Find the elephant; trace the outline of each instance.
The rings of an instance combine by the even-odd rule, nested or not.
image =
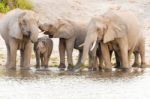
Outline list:
[[[94,55],[95,57],[93,62],[95,62],[95,63],[94,67],[93,65],[89,65],[92,67],[88,67],[91,69],[95,71],[96,70],[102,71],[104,67],[105,67],[104,62],[102,55],[101,46],[99,41],[97,41],[95,46],[96,46],[95,50],[96,48],[95,52],[93,48],[93,50],[90,49],[90,51],[89,55],[92,55],[92,59]],[[114,66],[116,68],[120,68],[120,64],[121,65],[118,53],[115,51],[109,46],[110,60],[111,60],[113,52],[114,52],[115,58],[116,58],[116,62]],[[79,67],[75,67],[74,69],[78,68]]]
[[[60,38],[59,41],[59,48],[60,60],[60,64],[59,66],[60,70],[64,70],[66,68],[65,63],[65,50],[67,54],[68,68],[68,70],[73,70],[73,65],[72,56],[73,50],[74,48],[78,50],[79,52],[78,60],[76,64],[77,65],[79,65],[81,62],[81,60],[83,49],[84,48],[79,46],[83,43],[84,43],[85,37],[86,37],[87,29],[87,24],[83,23],[79,23],[65,19],[58,19],[56,22],[52,23],[47,23],[41,24],[40,29],[43,31],[45,31],[45,34],[49,35],[49,37]],[[92,60],[94,59],[89,59]],[[92,58],[91,56],[90,58]],[[93,63],[92,65],[94,65]]]
[[[7,59],[6,66],[5,64],[6,69],[16,69],[16,60],[17,50],[20,50],[21,57],[20,64],[20,69],[30,69],[30,62],[32,47],[32,42],[36,42],[37,41],[39,32],[40,32],[38,26],[38,17],[35,12],[28,10],[23,10],[18,8],[13,10],[12,10],[5,14],[3,18],[0,21],[0,31],[1,35],[5,42],[7,50]]]
[[[107,71],[111,71],[112,69],[112,65],[110,61],[109,45],[110,46],[112,46],[113,50],[117,52],[119,56],[121,65],[121,69],[127,71],[131,69],[128,58],[130,59],[130,55],[135,52],[140,54],[141,59],[141,63],[140,67],[143,67],[145,64],[145,53],[144,38],[141,32],[140,33],[140,28],[138,19],[133,12],[129,11],[124,11],[118,10],[120,11],[108,11],[102,15],[93,17],[90,21],[88,27],[87,34],[84,42],[83,51],[83,56],[81,60],[81,65],[77,66],[76,67],[76,71],[80,70],[82,65],[84,65],[84,63],[86,59],[90,48],[94,46],[94,44],[97,40],[100,41],[102,56],[104,60],[105,66],[105,70]]]
[[[38,38],[37,42],[35,43],[34,44],[34,50],[36,58],[36,68],[39,69],[41,65],[42,66],[45,68],[48,68],[48,65],[49,59],[51,55],[53,47],[53,42],[49,37],[46,36]],[[40,61],[41,59],[41,63],[40,65]]]

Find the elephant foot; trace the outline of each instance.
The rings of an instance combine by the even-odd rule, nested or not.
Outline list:
[[[12,66],[13,67],[7,66],[4,67],[8,70],[16,70],[16,67]]]
[[[46,65],[42,66],[46,69],[48,68],[48,65]]]
[[[145,64],[147,63],[142,63],[140,67],[143,68],[145,68],[149,66]]]
[[[92,65],[91,67],[90,65],[88,68],[88,71],[92,71],[93,69]]]
[[[69,71],[73,71],[73,65],[69,65],[67,69]]]
[[[112,68],[103,68],[104,72],[112,72]]]
[[[89,67],[88,70],[91,71],[97,71],[97,68],[95,67]]]
[[[104,70],[103,69],[100,65],[99,68],[98,68],[100,72]]]
[[[76,65],[73,69],[74,72],[78,72],[81,71],[81,66],[80,65]]]
[[[131,66],[134,67],[139,67],[141,66],[137,63],[135,63]]]
[[[64,63],[60,63],[59,67],[57,67],[61,70],[65,70],[66,67]]]
[[[132,72],[132,68],[122,68],[120,69],[124,72]]]
[[[45,68],[42,70],[46,71],[49,71],[48,66],[49,65],[44,65],[43,67]]]
[[[40,68],[40,65],[36,65],[36,69]]]
[[[97,71],[97,68],[95,67],[93,67],[93,71]]]
[[[121,66],[116,64],[115,63],[114,68],[121,68]]]
[[[14,65],[10,64],[7,64],[6,62],[5,68],[8,70],[16,70],[16,66],[13,64]]]
[[[36,67],[36,71],[40,71],[41,70],[39,66],[37,69]]]
[[[31,70],[30,67],[20,67],[21,70]]]
[[[10,65],[9,64],[7,61],[5,64],[6,67]]]

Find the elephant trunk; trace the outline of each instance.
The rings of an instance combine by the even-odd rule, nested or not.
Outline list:
[[[37,42],[39,33],[40,31],[38,27],[37,26],[33,26],[31,29],[30,39],[33,43],[36,42]]]
[[[86,39],[85,40],[85,41],[83,49],[83,55],[81,61],[81,62],[83,65],[87,58],[90,50],[91,52],[94,48],[96,44],[97,38],[97,33],[92,34],[94,33],[89,34],[88,32]]]

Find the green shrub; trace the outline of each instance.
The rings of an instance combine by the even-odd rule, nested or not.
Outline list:
[[[9,11],[10,10],[17,8],[25,9],[32,10],[33,8],[33,6],[30,0],[0,0],[0,11],[1,13],[5,13]],[[10,7],[9,2],[12,2],[13,6]]]
[[[32,10],[33,9],[33,5],[32,5],[31,1],[27,0],[17,0],[16,8],[17,6],[17,8],[26,9]]]
[[[3,2],[1,2],[0,5],[0,11],[1,13],[5,13],[9,11],[10,9],[8,5],[4,5],[6,4]]]

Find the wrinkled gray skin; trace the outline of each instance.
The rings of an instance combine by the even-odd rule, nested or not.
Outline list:
[[[79,47],[82,43],[83,45],[86,35],[86,25],[67,20],[58,20],[57,22],[53,23],[41,24],[40,29],[47,32],[44,33],[50,36],[50,37],[59,38],[60,38],[59,43],[59,48],[60,60],[60,64],[59,68],[62,69],[64,69],[66,67],[65,64],[65,50],[67,54],[68,67],[68,70],[72,70],[73,68],[73,63],[72,56],[73,50],[74,48],[78,50],[79,51],[79,55],[78,60],[76,64],[77,65],[81,64],[81,59],[83,52],[83,47]],[[93,61],[92,59],[89,60]],[[90,58],[92,58],[91,56]]]
[[[7,57],[6,68],[9,69],[16,69],[16,60],[17,50],[20,50],[21,56],[20,65],[21,69],[29,69],[30,67],[30,61],[32,48],[32,44],[31,41],[34,42],[36,42],[38,38],[38,35],[39,31],[37,22],[35,13],[33,11],[17,9],[15,9],[7,13],[4,16],[0,21],[0,31],[1,35],[5,42],[7,50]]]
[[[35,44],[34,42],[34,50],[36,58],[36,67],[37,69],[41,67],[39,66],[46,68],[48,68],[48,65],[49,59],[51,55],[53,47],[53,42],[50,38],[43,36],[45,37],[38,38],[38,40]]]
[[[98,16],[91,19],[90,24],[89,22],[88,30],[83,50],[83,56],[81,60],[81,62],[83,65],[87,57],[89,50],[92,46],[92,43],[96,41],[96,40],[100,41],[101,45],[102,55],[104,60],[105,66],[105,70],[109,70],[109,72],[112,68],[112,65],[110,60],[109,45],[112,46],[113,50],[117,52],[120,57],[121,63],[121,68],[124,70],[129,70],[130,68],[130,66],[128,58],[130,59],[130,55],[135,52],[140,54],[141,59],[141,63],[140,67],[143,67],[145,64],[145,53],[144,38],[141,33],[140,30],[139,23],[137,18],[132,12],[126,11],[108,11],[108,12],[102,15],[103,16]],[[135,55],[136,57],[138,56],[136,55]]]

